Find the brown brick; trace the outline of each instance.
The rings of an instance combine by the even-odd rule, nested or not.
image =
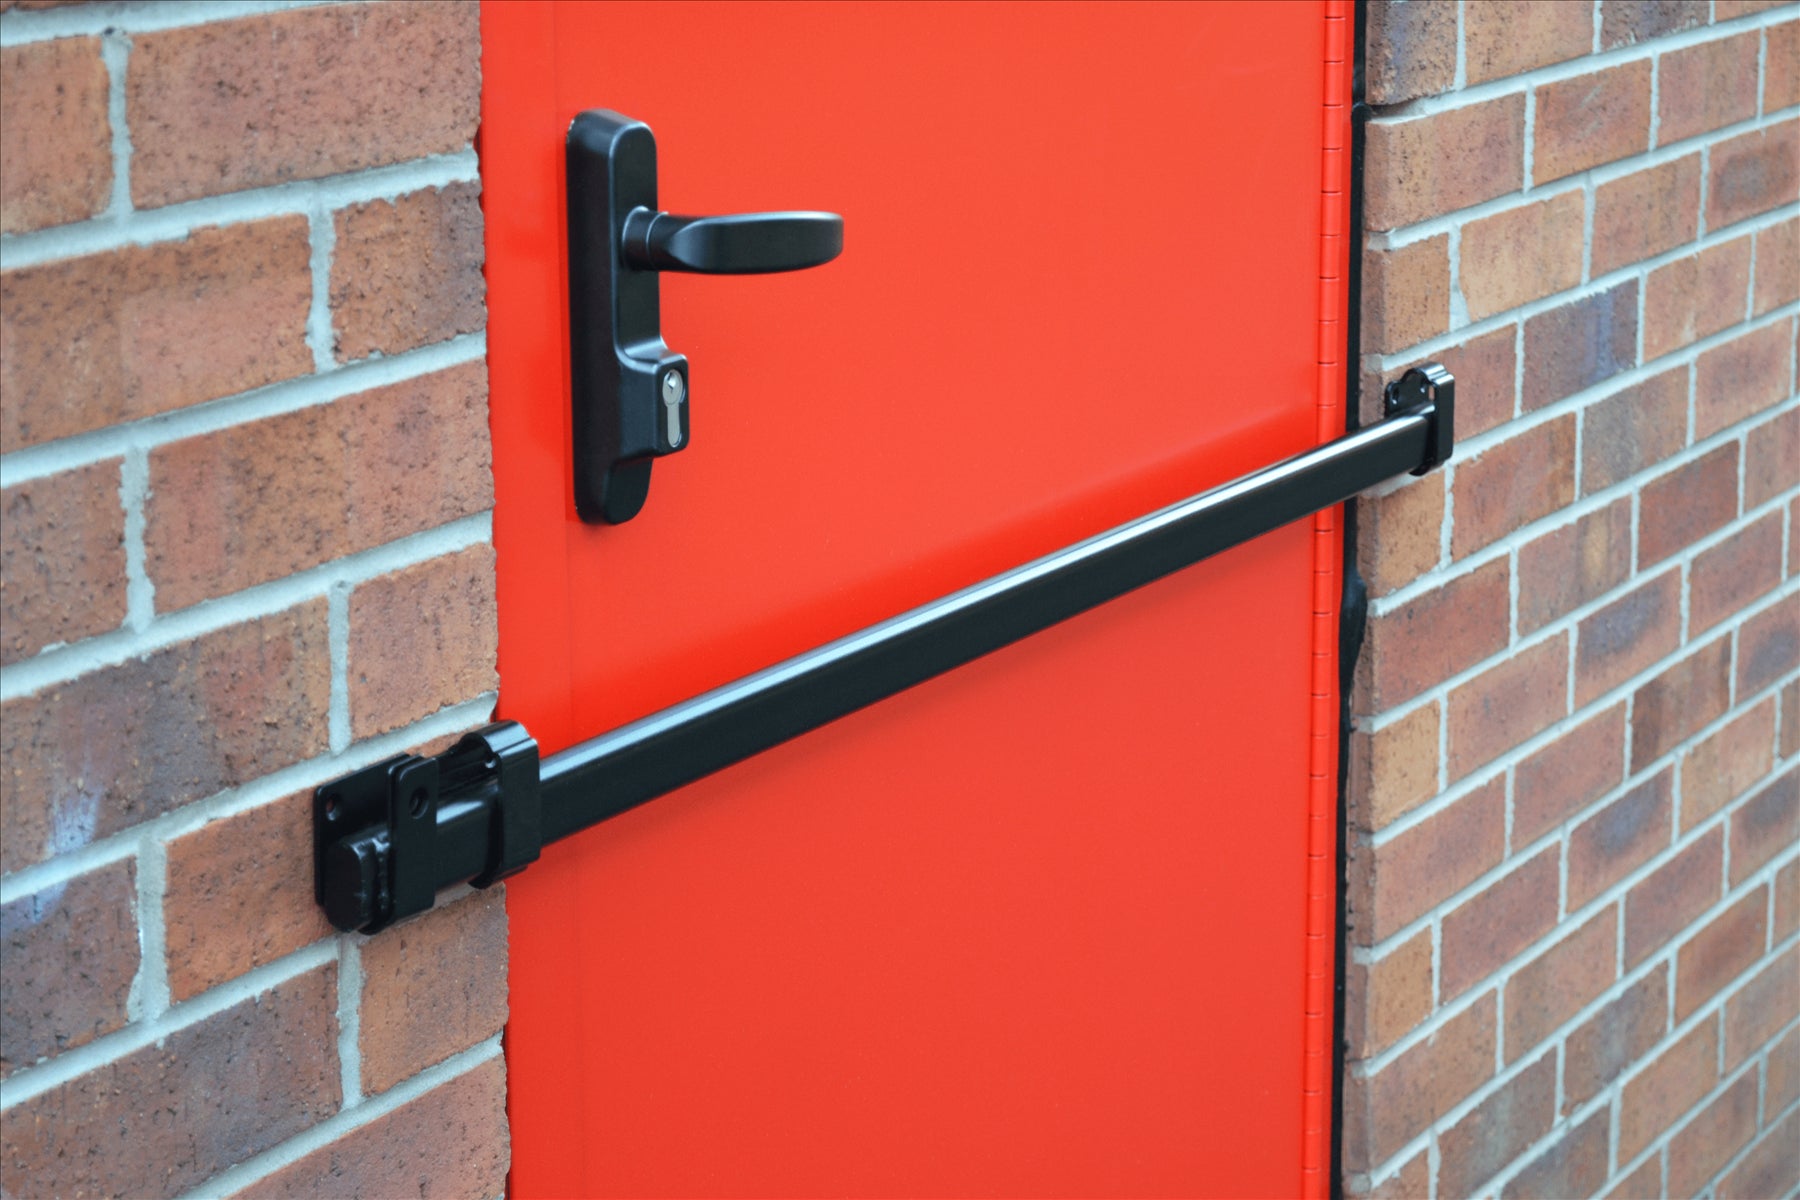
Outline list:
[[[1680,852],[1631,889],[1626,898],[1625,965],[1629,970],[1671,940],[1720,899],[1723,882],[1723,833],[1715,828]]]
[[[1555,1118],[1556,1058],[1548,1053],[1491,1094],[1452,1126],[1439,1134],[1438,1189],[1443,1196],[1473,1196],[1477,1187],[1549,1132]]]
[[[1513,973],[1505,987],[1505,1029],[1504,1048],[1507,1061],[1516,1061],[1552,1035],[1565,1022],[1614,983],[1617,909],[1610,905],[1577,930]],[[1449,952],[1448,926],[1446,922],[1445,950]],[[1556,850],[1547,851],[1553,863]],[[1554,880],[1549,890],[1554,899]]]
[[[0,664],[9,664],[31,656],[50,645],[71,642],[118,627],[126,616],[124,513],[120,498],[120,460],[114,459],[20,484],[0,492]]]
[[[1758,231],[1755,236],[1755,250],[1756,260],[1752,310],[1753,316],[1760,316],[1776,308],[1800,299],[1800,218],[1794,218]],[[1800,33],[1800,22],[1785,27]],[[1800,45],[1795,50],[1800,55]]]
[[[1629,574],[1631,551],[1631,502],[1622,497],[1603,509],[1585,514],[1575,521],[1533,540],[1518,551],[1519,580],[1518,623],[1521,634],[1531,633],[1570,611],[1604,595],[1623,582]]]
[[[1650,272],[1645,285],[1643,354],[1647,362],[1742,321],[1747,312],[1750,278],[1750,238],[1740,237],[1673,261]]]
[[[1585,618],[1578,627],[1576,659],[1576,705],[1584,704],[1627,680],[1674,651],[1680,641],[1680,571],[1670,569]]]
[[[341,1097],[337,1048],[335,964],[327,963],[20,1103],[0,1114],[0,1185],[8,1195],[169,1195],[182,1193],[225,1169],[289,1138],[337,1111]]]
[[[1707,0],[1607,0],[1602,6],[1601,48],[1610,49],[1643,41],[1707,23],[1709,16]]]
[[[1553,845],[1469,899],[1441,920],[1440,1002],[1448,1002],[1505,965],[1556,925],[1559,860],[1559,850]]]
[[[231,1196],[237,1198],[310,1200],[321,1196],[498,1196],[505,1193],[510,1154],[505,1105],[505,1068],[497,1056],[350,1132]]]
[[[1770,10],[1794,3],[1794,0],[1714,0],[1714,20],[1720,21]]]
[[[360,1041],[364,1090],[371,1094],[382,1092],[415,1073],[499,1032],[506,1020],[507,923],[501,888],[478,892],[450,906],[438,908],[377,935],[362,950],[363,989]]]
[[[1766,786],[1731,814],[1730,859],[1731,884],[1735,888],[1778,854],[1800,844],[1800,766],[1795,766]]]
[[[1524,367],[1521,400],[1524,411],[1535,410],[1632,368],[1636,361],[1638,285],[1634,278],[1601,292],[1528,318],[1524,328]]]
[[[0,436],[9,450],[165,412],[310,372],[314,361],[304,339],[311,289],[307,220],[292,216],[192,232],[185,240],[137,246],[5,272],[0,280]]]
[[[1779,321],[1703,352],[1697,360],[1695,438],[1704,438],[1777,404],[1792,394],[1789,386],[1794,327],[1790,321]]]
[[[1558,634],[1530,648],[1517,652],[1451,692],[1448,701],[1448,766],[1450,779],[1460,778],[1546,728],[1568,714],[1568,634]]]
[[[1800,1028],[1792,1029],[1772,1048],[1768,1058],[1765,1101],[1768,1113],[1780,1112],[1800,1098]]]
[[[1453,558],[1463,558],[1508,534],[1570,504],[1575,496],[1576,419],[1572,413],[1519,433],[1457,465],[1452,487],[1454,511],[1451,545]]]
[[[1396,491],[1380,495],[1366,494],[1357,501],[1358,555],[1357,564],[1372,597],[1386,594],[1414,580],[1437,565],[1441,556],[1441,537],[1445,499],[1444,473],[1433,472],[1421,478],[1410,478]]]
[[[1518,0],[1505,4],[1477,4],[1464,7],[1465,70],[1467,83],[1471,85],[1518,74],[1588,54],[1592,40],[1592,17],[1564,0]]]
[[[1790,408],[1752,428],[1747,434],[1744,488],[1744,504],[1747,511],[1758,507],[1794,486],[1797,466],[1800,462],[1800,408]]]
[[[1771,747],[1774,730],[1774,701],[1766,700],[1752,710],[1736,715],[1729,724],[1695,745],[1682,758],[1682,827],[1684,832],[1705,821],[1770,771],[1772,764]]]
[[[1695,1196],[1730,1159],[1753,1140],[1757,1129],[1758,1083],[1754,1072],[1749,1072],[1731,1085],[1670,1140],[1668,1155],[1668,1196]]]
[[[167,887],[164,902],[169,984],[173,999],[183,1000],[294,951],[333,932],[313,897],[310,791],[210,823],[170,843],[167,852]]]
[[[1800,677],[1792,680],[1780,690],[1781,720],[1779,735],[1778,753],[1783,757],[1790,757],[1800,754]]]
[[[22,896],[0,908],[0,1079],[41,1059],[87,1043],[126,1024],[128,997],[140,963],[136,905],[135,862],[125,859]]]
[[[1631,1064],[1637,1062],[1660,1040],[1667,1026],[1667,971],[1659,966],[1609,1003],[1570,1034],[1566,1042],[1564,1078],[1564,1112],[1568,1112],[1599,1094]]]
[[[1603,1110],[1593,1114],[1579,1126],[1567,1131],[1550,1147],[1510,1180],[1502,1193],[1504,1200],[1541,1200],[1545,1197],[1591,1196],[1596,1192],[1608,1175],[1609,1115]]]
[[[1765,28],[1767,41],[1763,101],[1763,112],[1771,113],[1800,104],[1800,24],[1787,22]]]
[[[1800,664],[1800,595],[1790,594],[1744,623],[1739,632],[1738,681],[1739,694],[1746,697],[1760,691]]]
[[[1658,84],[1659,145],[1666,145],[1754,117],[1757,109],[1758,69],[1761,31],[1749,30],[1742,34],[1675,50],[1660,57]]]
[[[1669,458],[1686,444],[1689,369],[1684,366],[1670,369],[1594,403],[1584,412],[1583,493],[1587,495],[1621,482],[1643,470]]]
[[[1763,1200],[1767,1197],[1791,1195],[1800,1188],[1800,1155],[1793,1150],[1800,1141],[1800,1112],[1789,1113],[1772,1127],[1745,1157],[1725,1175],[1714,1190],[1715,1200]],[[1771,1105],[1767,1111],[1772,1115],[1782,1110]],[[1790,23],[1787,28],[1800,29],[1800,25]]]
[[[1654,1154],[1618,1182],[1614,1188],[1606,1193],[1605,1200],[1648,1200],[1666,1195],[1662,1189],[1663,1169],[1663,1155]]]
[[[0,789],[0,869],[10,871],[74,849],[176,807],[325,751],[329,678],[325,600],[321,600],[231,627],[9,702],[0,711],[0,753],[7,787]]]
[[[1645,485],[1641,493],[1639,535],[1639,566],[1640,570],[1683,550],[1696,541],[1726,525],[1737,514],[1737,445],[1731,444],[1720,447],[1665,474]]]
[[[1370,685],[1365,696],[1372,712],[1392,707],[1506,647],[1510,607],[1508,563],[1502,558],[1413,598],[1395,610],[1371,618],[1364,657]]]
[[[1660,1053],[1652,1063],[1623,1086],[1619,1111],[1618,1154],[1620,1162],[1628,1161],[1685,1114],[1711,1090],[1717,1080],[1718,1039],[1716,1022],[1705,1021]]]
[[[1374,1076],[1365,1077],[1352,1070],[1346,1080],[1344,1148],[1345,1166],[1351,1170],[1365,1170],[1384,1161],[1494,1074],[1496,1007],[1491,993],[1479,997],[1470,1007],[1452,1017],[1428,1037],[1404,1051]]]
[[[1637,690],[1633,699],[1631,772],[1637,772],[1724,713],[1728,705],[1729,677],[1729,639],[1721,638],[1672,665]]]
[[[1690,574],[1690,636],[1694,636],[1741,611],[1753,601],[1779,585],[1781,573],[1782,514],[1774,512],[1736,532],[1722,542],[1695,557]]]
[[[1567,907],[1572,912],[1582,907],[1621,878],[1668,846],[1671,839],[1671,770],[1665,770],[1634,787],[1574,829],[1568,838]]]
[[[1426,928],[1376,962],[1365,964],[1352,961],[1347,967],[1349,982],[1345,992],[1345,1033],[1349,1055],[1356,1060],[1374,1056],[1422,1023],[1432,1010],[1432,931]]]
[[[1624,706],[1618,704],[1565,733],[1515,767],[1513,835],[1514,845],[1525,846],[1619,784],[1624,779]]]
[[[1497,426],[1513,418],[1516,395],[1516,325],[1494,330],[1433,355],[1457,379],[1457,431],[1464,438]],[[1366,424],[1382,418],[1382,386],[1403,375],[1407,367],[1397,367],[1383,376],[1366,376],[1363,385],[1363,417]]]
[[[1696,153],[1604,183],[1596,187],[1591,269],[1595,278],[1693,241],[1698,231],[1701,169],[1700,156]]]
[[[354,396],[332,404],[310,407],[158,447],[150,455],[151,495],[146,511],[146,563],[160,609],[171,610],[282,577],[486,509],[492,505],[484,364],[472,363]]]
[[[72,37],[0,48],[0,107],[7,114],[0,126],[0,233],[13,234],[89,218],[106,209],[113,184],[111,130],[108,114],[108,72],[100,56],[100,40],[95,37]]]
[[[1800,1014],[1800,949],[1790,947],[1786,952],[1767,962],[1753,979],[1727,1000],[1724,1024],[1725,1034],[1724,1070],[1729,1073],[1758,1053]]]
[[[1779,942],[1800,930],[1800,862],[1790,862],[1778,871],[1774,883],[1774,939]]]
[[[336,358],[341,362],[364,358],[374,352],[389,355],[481,329],[485,321],[482,230],[478,183],[466,182],[409,194],[394,201],[375,200],[336,213],[336,238],[330,290]]]
[[[1378,731],[1352,733],[1349,799],[1357,828],[1367,831],[1379,830],[1437,793],[1440,707],[1430,703]]]
[[[1680,949],[1677,960],[1675,1019],[1681,1022],[1753,965],[1762,956],[1767,928],[1768,889],[1759,886],[1712,920]]]
[[[1522,184],[1524,95],[1511,95],[1418,118],[1372,121],[1368,127],[1365,163],[1365,222],[1371,230],[1391,229],[1466,207],[1517,190]]]
[[[1366,352],[1393,352],[1449,330],[1449,281],[1448,234],[1444,234],[1390,250],[1370,249],[1364,253],[1362,346]]]
[[[1428,1200],[1430,1193],[1429,1152],[1423,1149],[1370,1190],[1358,1187],[1357,1178],[1346,1182],[1346,1194],[1352,1200]]]
[[[1377,847],[1360,847],[1352,853],[1366,860],[1361,870],[1352,871],[1351,896],[1352,921],[1358,945],[1375,945],[1500,863],[1504,850],[1504,777],[1499,777]]]
[[[350,597],[349,693],[352,730],[358,738],[392,729],[495,688],[497,631],[494,609],[493,547],[480,545],[360,584]]]
[[[1795,201],[1800,192],[1800,121],[1791,120],[1759,130],[1750,131],[1711,147],[1705,219],[1708,230],[1720,230],[1728,225]]]
[[[1639,60],[1540,86],[1536,91],[1533,167],[1533,184],[1543,183],[1642,152],[1648,148],[1652,65],[1648,60]]]
[[[471,142],[478,118],[478,18],[473,6],[395,2],[267,14],[135,36],[126,85],[127,118],[133,141],[131,180],[134,203],[147,208],[202,196],[359,170],[462,149]]]
[[[1452,0],[1408,0],[1402,4],[1378,0],[1367,7],[1366,62],[1366,91],[1369,104],[1386,105],[1447,91],[1454,85],[1457,54],[1457,4]]]
[[[1578,189],[1541,202],[1530,203],[1466,224],[1462,233],[1459,282],[1472,320],[1480,320],[1531,301],[1574,287],[1580,283],[1585,200]]]

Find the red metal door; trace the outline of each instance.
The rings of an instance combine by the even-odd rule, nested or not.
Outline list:
[[[483,128],[501,639],[501,709],[555,750],[1338,434],[1341,416],[1350,31],[1347,2],[1251,6],[483,5]],[[508,888],[513,932],[509,1072],[517,1195],[1324,1194],[1327,1150],[1338,538],[1329,512],[1253,542],[555,846]],[[692,446],[660,464],[645,511],[627,526],[581,525],[570,492],[562,139],[571,118],[594,106],[646,120],[657,133],[664,207],[696,213],[811,207],[845,214],[846,251],[834,264],[789,276],[664,279],[664,334],[692,362]]]

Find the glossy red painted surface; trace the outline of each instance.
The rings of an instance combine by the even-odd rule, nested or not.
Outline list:
[[[483,171],[487,228],[503,715],[525,721],[551,751],[1317,442],[1335,417],[1321,329],[1342,282],[1320,278],[1333,217],[1324,6],[568,6],[484,4]],[[1302,522],[558,845],[508,888],[513,924],[509,1070],[517,1194],[1301,1194],[1318,1182],[1302,1172],[1309,1038],[1317,1039],[1316,906],[1320,721],[1318,595],[1336,595],[1320,531]],[[560,147],[569,119],[583,107],[610,107],[647,121],[658,135],[664,206],[689,213],[808,207],[846,215],[846,254],[821,270],[761,278],[664,278],[664,333],[693,363],[693,445],[659,465],[643,515],[621,528],[576,522],[569,487]]]

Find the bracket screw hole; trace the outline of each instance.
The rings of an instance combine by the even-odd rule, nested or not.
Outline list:
[[[415,818],[420,818],[424,816],[427,809],[428,799],[427,790],[421,787],[413,790],[408,799],[410,813]]]
[[[336,820],[340,814],[339,797],[334,793],[328,793],[324,799],[324,815],[329,820]]]

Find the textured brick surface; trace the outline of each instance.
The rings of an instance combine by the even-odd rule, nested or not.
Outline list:
[[[1779,584],[1781,565],[1782,516],[1772,512],[1695,557],[1690,573],[1690,634],[1698,634],[1742,610],[1753,601]]]
[[[1359,541],[1358,566],[1371,596],[1379,596],[1403,586],[1439,563],[1445,506],[1445,484],[1441,472],[1405,481],[1404,486],[1384,495],[1367,495],[1359,499],[1357,512]]]
[[[1739,1079],[1709,1104],[1671,1140],[1668,1154],[1667,1185],[1668,1195],[1693,1196],[1743,1147],[1753,1139],[1757,1127],[1758,1085],[1753,1073]]]
[[[1621,684],[1672,652],[1679,643],[1681,575],[1677,570],[1664,571],[1583,619],[1578,628],[1576,663],[1576,702],[1582,705]]]
[[[1440,966],[1440,1000],[1446,1002],[1459,996],[1503,966],[1557,924],[1557,883],[1559,850],[1549,847],[1487,887],[1442,918],[1443,950]]]
[[[1682,830],[1695,828],[1735,798],[1743,796],[1754,783],[1769,772],[1776,713],[1772,701],[1765,701],[1697,743],[1682,758]]]
[[[1791,1194],[1800,1188],[1800,1154],[1793,1153],[1793,1147],[1800,1142],[1800,1112],[1788,1112],[1754,1147],[1748,1155],[1722,1178],[1714,1193],[1718,1200],[1761,1200],[1765,1197]]]
[[[1698,839],[1629,890],[1626,899],[1624,962],[1628,970],[1667,943],[1720,899],[1724,845],[1722,830],[1715,829]]]
[[[120,461],[113,459],[0,490],[0,664],[17,662],[53,644],[71,642],[119,627],[126,615],[124,512],[120,498]]]
[[[1721,638],[1679,660],[1644,684],[1633,694],[1631,768],[1635,773],[1725,712],[1729,693],[1729,642]]]
[[[1738,482],[1738,451],[1735,445],[1725,445],[1644,485],[1640,504],[1639,533],[1639,569],[1675,554],[1726,524],[1736,515]]]
[[[1701,183],[1701,156],[1696,153],[1603,183],[1595,188],[1592,242],[1592,272],[1599,276],[1690,242],[1697,236]]]
[[[1346,1083],[1344,1154],[1347,1169],[1356,1170],[1383,1161],[1494,1074],[1496,1003],[1490,992],[1447,1021],[1427,1037],[1404,1051],[1375,1075],[1365,1078],[1352,1076]]]
[[[1576,420],[1571,414],[1517,434],[1496,447],[1458,463],[1454,485],[1456,518],[1452,532],[1451,549],[1453,557],[1464,557],[1502,537],[1571,503],[1575,495]]]
[[[1791,593],[1745,623],[1739,636],[1738,687],[1743,694],[1750,694],[1767,686],[1800,663],[1800,594]]]
[[[1648,148],[1652,67],[1648,60],[1638,60],[1545,85],[1537,89],[1533,182],[1540,184],[1642,152]]]
[[[143,207],[242,189],[353,171],[461,149],[471,141],[477,120],[478,32],[474,6],[402,2],[297,11],[203,24],[135,37],[127,81],[127,118],[133,137],[132,196]]]
[[[335,214],[336,238],[330,283],[336,356],[340,362],[363,358],[375,353],[390,355],[480,329],[484,323],[482,222],[476,183],[456,183],[447,187],[354,206]]]
[[[1767,41],[1763,101],[1763,111],[1771,113],[1800,104],[1800,23],[1789,22],[1769,28],[1766,32]]]
[[[1750,238],[1741,237],[1679,259],[1650,272],[1645,286],[1644,305],[1643,353],[1647,362],[1744,320],[1748,300],[1751,254]]]
[[[1459,279],[1471,319],[1479,320],[1577,285],[1581,280],[1581,250],[1584,234],[1584,199],[1579,189],[1539,202],[1530,203],[1466,224],[1462,232]]]
[[[1701,354],[1696,367],[1695,437],[1705,438],[1760,412],[1791,395],[1794,323],[1782,320],[1743,335]]]
[[[1552,1145],[1509,1181],[1502,1193],[1503,1200],[1540,1200],[1544,1197],[1591,1196],[1604,1181],[1608,1173],[1609,1127],[1607,1113],[1597,1112],[1557,1138]]]
[[[1366,60],[1366,95],[1370,104],[1390,104],[1448,90],[1455,81],[1457,54],[1457,6],[1453,0],[1407,0],[1401,4],[1378,0],[1367,7]]]
[[[1501,78],[1586,55],[1592,43],[1592,17],[1578,6],[1559,0],[1517,0],[1502,4],[1464,5],[1464,29],[1467,84],[1472,85]]]
[[[350,595],[349,687],[352,728],[357,736],[368,736],[425,716],[495,687],[496,625],[494,615],[494,559],[492,547],[478,546],[364,583]]]
[[[1554,1117],[1556,1082],[1555,1055],[1547,1055],[1528,1066],[1439,1136],[1438,1186],[1444,1196],[1474,1195],[1476,1187],[1549,1131]]]
[[[1515,972],[1504,987],[1505,1036],[1504,1051],[1509,1062],[1525,1056],[1614,982],[1617,911],[1610,906]],[[1527,883],[1535,879],[1521,871],[1520,875]]]
[[[1724,1070],[1733,1071],[1769,1043],[1800,1014],[1800,949],[1791,948],[1770,962],[1728,1000],[1725,1009]]]
[[[1491,563],[1410,600],[1393,611],[1370,619],[1366,661],[1372,670],[1369,692],[1372,701],[1378,708],[1397,704],[1505,647],[1510,588],[1508,564],[1503,560]],[[1406,655],[1385,652],[1388,644],[1409,646]]]
[[[1502,195],[1520,186],[1523,170],[1524,97],[1515,95],[1419,118],[1372,122],[1367,132],[1365,167],[1365,219],[1370,229],[1389,229],[1462,208]]]
[[[1757,111],[1758,63],[1762,32],[1753,30],[1733,37],[1715,40],[1671,52],[1660,60],[1658,82],[1658,142],[1665,145],[1753,117]]]
[[[1398,350],[1449,330],[1449,278],[1448,237],[1447,233],[1394,249],[1367,251],[1364,262],[1362,346],[1366,353]]]
[[[1758,231],[1754,236],[1757,267],[1753,295],[1752,313],[1757,317],[1800,298],[1800,216]],[[1800,32],[1800,21],[1790,27]],[[1800,56],[1800,45],[1794,51]]]
[[[1634,280],[1531,317],[1524,323],[1524,366],[1520,400],[1525,411],[1536,409],[1584,389],[1631,368],[1635,364],[1638,317],[1638,283]]]
[[[1610,592],[1629,576],[1631,557],[1631,504],[1628,498],[1622,498],[1605,507],[1586,514],[1575,521],[1534,539],[1519,549],[1518,564],[1519,581],[1518,620],[1520,633],[1529,633],[1575,609]]]
[[[1718,1038],[1716,1022],[1703,1022],[1660,1053],[1648,1067],[1626,1082],[1622,1090],[1618,1130],[1618,1152],[1621,1160],[1633,1157],[1712,1089],[1717,1077]]]
[[[1671,33],[1705,24],[1709,17],[1707,0],[1607,0],[1602,7],[1601,48],[1610,49],[1645,41]]]
[[[1451,692],[1448,701],[1448,767],[1450,779],[1461,778],[1504,751],[1522,743],[1567,714],[1568,636],[1559,634],[1512,655]]]
[[[1671,843],[1672,770],[1665,770],[1635,786],[1575,827],[1568,836],[1567,903],[1571,910],[1581,907]]]
[[[152,415],[310,372],[314,361],[304,339],[311,291],[307,222],[297,215],[197,231],[184,240],[137,246],[0,274],[0,440],[8,450]]]
[[[1515,769],[1513,841],[1522,846],[1559,824],[1621,783],[1624,776],[1625,709],[1616,705],[1587,720],[1520,762]]]
[[[1705,214],[1708,230],[1718,230],[1732,223],[1770,210],[1781,204],[1792,204],[1800,193],[1800,121],[1791,120],[1746,133],[1712,147]]]
[[[1730,882],[1734,887],[1740,885],[1775,856],[1800,844],[1800,766],[1796,766],[1763,788],[1733,812],[1730,821]]]
[[[0,48],[0,109],[7,115],[0,123],[0,233],[13,234],[89,218],[106,208],[112,188],[112,134],[107,109],[108,72],[101,59],[99,38],[75,37]]]
[[[1379,731],[1352,733],[1349,801],[1360,827],[1376,831],[1436,793],[1441,719],[1439,705],[1429,703]]]
[[[1639,979],[1570,1034],[1566,1042],[1564,1077],[1564,1113],[1591,1099],[1620,1076],[1628,1066],[1643,1058],[1665,1033],[1668,1020],[1668,978],[1666,970],[1655,970]]]
[[[1617,484],[1669,458],[1686,444],[1690,370],[1685,366],[1662,372],[1594,403],[1584,414],[1582,485],[1584,493],[1592,493]]]
[[[1359,874],[1364,882],[1351,893],[1352,920],[1357,942],[1367,944],[1386,938],[1499,863],[1504,850],[1504,779],[1483,786],[1381,845],[1352,851],[1368,860]]]
[[[1752,966],[1763,953],[1767,926],[1768,889],[1757,887],[1708,922],[1693,938],[1683,945],[1677,957],[1674,1014],[1677,1022],[1687,1017]]]
[[[1377,1053],[1420,1024],[1432,1009],[1433,973],[1432,931],[1422,930],[1382,958],[1368,964],[1351,962],[1348,969],[1351,980],[1345,991],[1345,1034],[1354,1056],[1363,1057]]]
[[[1792,464],[1800,461],[1800,409],[1791,409],[1755,426],[1747,433],[1744,490],[1744,503],[1747,510],[1756,508],[1793,486]]]

